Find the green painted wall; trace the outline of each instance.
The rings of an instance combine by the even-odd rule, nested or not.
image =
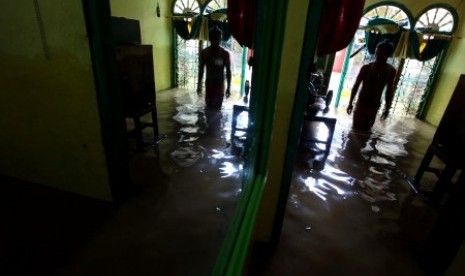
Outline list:
[[[462,11],[459,15],[461,25],[455,33],[458,36],[462,37],[461,39],[455,38],[452,42],[446,57],[443,69],[439,75],[438,84],[434,92],[431,105],[427,114],[426,120],[434,125],[438,125],[442,117],[461,74],[465,74],[465,67],[463,63],[465,59],[465,21],[463,20],[465,4],[462,4]]]
[[[0,44],[0,111],[0,174],[18,178],[35,183],[42,184],[105,200],[112,200],[101,135],[98,111],[89,48],[85,26],[82,4],[79,0],[62,1],[58,0],[39,1],[46,40],[46,51],[44,51],[33,1],[2,1],[0,12],[0,36],[4,38]]]
[[[171,79],[173,70],[172,65],[173,48],[172,43],[172,20],[170,17],[172,5],[172,1],[135,0],[128,1],[126,0],[110,0],[111,10],[112,16],[129,18],[139,20],[141,29],[141,36],[142,44],[153,45],[153,52],[156,91],[167,89],[172,87]],[[160,17],[156,17],[156,7],[158,1],[161,13]]]
[[[432,93],[432,101],[430,106],[426,112],[425,120],[430,123],[437,126],[439,123],[449,102],[460,75],[465,73],[465,66],[463,66],[463,60],[465,60],[465,41],[463,37],[465,37],[465,22],[463,18],[465,15],[465,3],[461,0],[451,0],[441,1],[427,0],[423,1],[411,0],[400,0],[395,2],[403,4],[410,10],[414,17],[419,16],[423,9],[433,4],[444,3],[449,5],[455,8],[459,16],[459,21],[458,28],[454,35],[463,38],[454,38],[452,42],[444,62],[442,69],[439,74],[439,78],[437,84]],[[368,0],[365,5],[366,7],[382,1],[373,1]]]

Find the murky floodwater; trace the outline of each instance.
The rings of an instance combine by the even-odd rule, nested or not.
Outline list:
[[[361,197],[370,205],[373,212],[380,212],[381,210],[378,204],[385,201],[397,201],[400,193],[404,193],[411,188],[408,177],[398,162],[401,158],[408,155],[405,146],[408,142],[408,137],[415,131],[415,124],[413,120],[398,121],[394,119],[376,123],[371,132],[359,132],[351,130],[351,117],[344,114],[339,114],[330,153],[322,170],[315,169],[311,166],[312,162],[308,156],[300,156],[300,162],[305,163],[306,167],[298,167],[295,172],[297,182],[301,188],[318,196],[322,201],[344,199],[350,196]],[[323,129],[322,133],[327,135],[327,130]]]
[[[414,256],[414,252],[424,241],[433,222],[432,212],[418,197],[410,184],[412,175],[414,175],[432,135],[431,127],[412,119],[397,120],[392,118],[375,125],[371,133],[358,133],[351,130],[352,118],[342,111],[336,114],[337,122],[330,152],[325,161],[318,152],[322,146],[310,145],[307,149],[300,147],[293,174],[280,242],[272,254],[257,264],[256,275],[371,275],[424,275]],[[324,126],[319,131],[322,136],[327,132]]]
[[[411,197],[415,194],[409,183],[420,161],[419,157],[428,144],[428,139],[415,139],[418,128],[416,120],[389,120],[375,125],[371,133],[359,133],[351,131],[351,117],[342,113],[337,115],[337,124],[329,156],[324,161],[324,166],[317,169],[308,168],[308,154],[302,150],[296,164],[290,191],[280,248],[275,252],[273,264],[260,275],[299,275],[311,268],[315,275],[420,275],[412,259],[406,256],[400,241],[392,237],[408,227],[415,237],[421,237],[422,230],[427,228],[425,216],[417,216],[417,210],[423,205]],[[180,269],[200,265],[206,272],[213,266],[241,194],[243,160],[231,144],[231,123],[234,104],[244,105],[240,99],[225,101],[221,111],[205,110],[203,98],[199,99],[195,93],[182,90],[171,90],[157,94],[158,117],[160,134],[168,136],[159,145],[156,155],[161,169],[166,176],[167,180],[157,208],[157,225],[164,225],[158,234],[170,241],[170,245],[163,245],[159,251]],[[246,126],[247,116],[243,112],[239,117],[239,125]],[[323,127],[318,134],[324,136],[326,131]],[[386,274],[374,274],[385,268]],[[165,247],[173,248],[168,252],[161,250]],[[414,159],[410,156],[413,151],[417,154]],[[410,274],[398,274],[401,270]],[[424,137],[431,136],[432,131]]]
[[[380,203],[398,200],[400,194],[406,193],[411,189],[407,175],[397,162],[408,154],[405,146],[408,142],[408,138],[415,130],[414,120],[395,121],[394,119],[376,123],[371,133],[358,133],[351,130],[351,117],[344,114],[339,115],[330,153],[322,170],[312,169],[298,166],[295,172],[295,178],[300,191],[305,190],[316,195],[323,201],[330,199],[344,199],[348,197],[355,196],[363,198],[374,212],[381,212]],[[197,173],[204,174],[216,170],[220,178],[232,177],[240,181],[242,166],[242,159],[231,150],[231,130],[232,110],[234,104],[243,105],[241,101],[226,100],[221,111],[213,111],[205,109],[203,97],[199,98],[196,94],[183,90],[173,90],[171,95],[160,95],[172,100],[162,99],[163,105],[158,105],[159,122],[161,120],[160,133],[169,137],[160,144],[160,158],[166,172],[177,173],[182,168],[192,167],[197,168]],[[239,117],[239,124],[246,125],[247,116],[242,113]],[[327,134],[323,128],[318,135],[323,136]]]
[[[232,150],[230,139],[233,104],[244,105],[239,97],[225,100],[222,109],[218,111],[206,110],[203,97],[199,98],[195,92],[181,89],[174,89],[157,93],[157,113],[159,129],[159,135],[165,137],[154,150],[147,146],[145,152],[133,154],[130,161],[133,166],[132,178],[151,188],[144,190],[144,198],[150,198],[150,210],[154,212],[150,217],[143,219],[157,226],[149,232],[157,244],[155,252],[158,257],[152,260],[164,268],[159,271],[168,271],[174,275],[190,275],[194,270],[197,275],[208,275],[213,268],[242,192],[242,157]],[[144,141],[152,140],[153,133],[149,127],[143,130]],[[146,115],[141,121],[150,121],[150,116]],[[156,260],[170,260],[162,264]]]
[[[324,169],[314,169],[307,167],[313,163],[303,154],[300,158],[300,166],[296,166],[294,182],[299,191],[307,191],[319,197],[322,201],[335,200],[342,200],[348,197],[360,197],[366,201],[368,208],[377,213],[382,211],[380,204],[395,201],[407,193],[411,192],[411,179],[399,161],[408,155],[406,147],[409,137],[415,130],[415,121],[411,119],[403,120],[389,119],[383,122],[378,121],[370,133],[355,132],[351,128],[351,117],[344,114],[339,114],[330,153],[324,163]],[[196,94],[180,89],[167,92],[161,94],[159,101],[163,103],[158,105],[159,122],[161,120],[160,133],[169,137],[159,146],[160,156],[165,172],[178,173],[181,168],[194,168],[200,174],[216,172],[219,178],[233,178],[241,182],[242,160],[231,148],[231,128],[233,104],[244,105],[240,99],[225,101],[221,111],[206,110],[203,97],[199,98]],[[240,125],[247,125],[247,117],[244,112],[238,117]],[[324,136],[328,133],[324,127],[318,130],[317,136]]]
[[[172,172],[177,171],[179,167],[188,167],[197,166],[199,168],[198,173],[207,173],[205,169],[199,167],[212,166],[219,172],[221,178],[232,177],[240,181],[241,176],[242,162],[241,158],[231,150],[231,141],[230,141],[233,104],[243,105],[243,102],[238,99],[225,99],[221,110],[209,110],[205,108],[204,96],[198,97],[195,93],[180,89],[162,93],[158,108],[159,120],[164,122],[160,129],[167,138],[159,147],[161,159],[166,171]],[[239,117],[239,120],[242,124],[246,123],[247,117]]]

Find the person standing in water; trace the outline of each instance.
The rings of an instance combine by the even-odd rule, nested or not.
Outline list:
[[[222,38],[222,32],[217,28],[213,28],[209,33],[210,46],[202,50],[200,54],[199,69],[197,93],[200,97],[202,93],[201,84],[205,67],[206,67],[205,98],[206,106],[211,109],[220,109],[222,105],[224,93],[228,99],[230,95],[231,74],[230,63],[230,53],[220,46],[220,42]],[[225,80],[225,76],[227,85],[225,90],[224,86]]]
[[[381,105],[382,94],[386,86],[385,99],[385,109],[381,117],[382,121],[388,117],[394,95],[393,85],[396,74],[396,69],[387,62],[388,58],[393,54],[394,50],[393,44],[386,40],[377,45],[375,53],[376,57],[375,61],[365,65],[361,68],[356,79],[355,83],[351,92],[349,104],[347,108],[347,112],[350,116],[353,110],[353,101],[359,90],[360,85],[362,85],[356,104],[353,116],[353,123],[352,128],[358,130],[370,130],[375,121],[377,113]]]

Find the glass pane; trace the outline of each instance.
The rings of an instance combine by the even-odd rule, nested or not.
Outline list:
[[[207,5],[204,11],[204,14],[208,14],[214,11],[219,9],[223,9],[227,7],[227,0],[211,0]]]
[[[362,19],[360,25],[366,25],[367,21],[377,17],[389,19],[397,23],[401,26],[407,29],[410,29],[410,23],[407,15],[404,11],[399,8],[395,6],[387,5],[383,5],[385,6],[380,6],[373,9],[367,12]]]
[[[177,83],[179,87],[193,91],[197,88],[198,73],[198,66],[199,44],[198,40],[186,40],[182,39],[178,34],[177,36],[177,62],[176,66],[177,72]]]
[[[394,112],[399,115],[410,117],[415,117],[420,107],[423,100],[424,92],[428,84],[428,81],[433,71],[436,59],[435,57],[433,59],[423,62],[413,59],[407,60],[402,71],[399,84],[393,104]]]
[[[173,12],[173,14],[199,14],[200,12],[200,8],[198,3],[197,0],[177,0],[174,5]]]
[[[414,28],[417,30],[421,30],[437,32],[446,32],[450,33],[454,28],[456,22],[454,22],[454,18],[451,13],[451,12],[444,8],[433,8],[424,13],[420,16],[418,21]]]

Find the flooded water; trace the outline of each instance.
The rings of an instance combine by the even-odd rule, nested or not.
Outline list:
[[[313,271],[315,275],[422,275],[410,251],[416,244],[421,243],[431,225],[430,213],[411,186],[411,181],[435,129],[412,119],[397,120],[391,119],[375,125],[371,133],[358,133],[351,130],[351,117],[339,112],[330,152],[325,160],[318,156],[320,166],[316,169],[308,166],[316,163],[308,159],[308,155],[303,150],[296,162],[289,195],[281,240],[269,264],[261,268],[256,275],[302,275],[303,271]],[[171,268],[174,263],[182,275],[191,266],[198,271],[207,273],[213,266],[241,194],[243,160],[231,144],[231,129],[233,108],[234,104],[243,105],[241,99],[227,99],[220,111],[205,110],[203,98],[180,89],[157,93],[157,103],[160,134],[166,136],[155,151],[146,151],[145,156],[158,160],[157,165],[165,180],[160,183],[160,176],[153,177],[157,186],[164,185],[164,189],[158,189],[156,197],[159,203],[156,208],[157,224],[164,225],[157,232],[158,238],[167,241],[160,244],[159,254],[171,258]],[[246,112],[238,115],[238,125],[244,128],[247,124]],[[322,127],[317,134],[324,136],[328,132]],[[144,137],[150,140],[150,132],[144,130]]]
[[[351,117],[344,114],[339,114],[331,149],[322,170],[308,168],[302,161],[296,167],[293,185],[300,192],[306,191],[315,195],[322,201],[335,200],[343,200],[349,197],[359,197],[367,203],[367,208],[376,213],[382,212],[382,204],[393,202],[412,191],[411,179],[399,161],[408,155],[406,147],[409,138],[415,130],[415,120],[410,119],[401,121],[390,120],[376,123],[371,133],[358,133],[351,130]],[[227,100],[220,111],[205,110],[203,98],[183,90],[173,90],[159,94],[158,114],[160,123],[160,133],[168,137],[161,143],[159,149],[161,163],[165,172],[173,174],[180,173],[183,167],[185,171],[208,175],[210,179],[232,178],[241,183],[242,159],[231,150],[231,132],[232,110],[234,104],[244,104],[239,100]],[[247,117],[242,113],[239,117],[239,124],[246,124]],[[328,135],[324,128],[319,131],[319,135]]]
[[[224,100],[222,110],[210,110],[205,108],[204,96],[198,97],[195,92],[182,89],[174,89],[157,94],[157,103],[160,135],[167,136],[158,146],[157,153],[163,171],[170,177],[173,189],[187,195],[195,194],[197,198],[185,204],[183,202],[178,208],[190,208],[190,204],[206,208],[204,212],[214,211],[214,216],[222,215],[222,230],[224,234],[242,190],[242,171],[243,161],[240,155],[231,148],[231,130],[232,112],[234,104],[243,105],[242,101],[237,97]],[[199,213],[198,216],[205,216],[206,214]],[[205,228],[211,227],[206,224]]]
[[[156,148],[146,147],[145,152],[132,153],[130,157],[131,177],[136,186],[142,186],[141,192],[142,202],[135,205],[146,204],[148,210],[140,220],[147,224],[148,243],[156,247],[152,252],[154,264],[159,272],[167,272],[171,275],[191,275],[194,270],[197,275],[208,275],[213,268],[242,191],[242,158],[232,147],[230,142],[233,105],[243,105],[243,101],[236,95],[224,100],[222,110],[214,111],[205,109],[204,98],[199,98],[195,92],[181,89],[174,89],[157,93],[157,110],[159,134],[163,138]],[[153,131],[149,128],[144,128],[143,133],[144,141],[152,141]],[[151,117],[147,114],[140,121],[149,122]],[[156,260],[166,260],[166,262],[160,262]],[[244,119],[238,119],[244,124]]]
[[[365,200],[372,211],[377,213],[381,211],[380,204],[387,202],[397,201],[402,194],[409,193],[413,188],[410,180],[399,161],[408,155],[406,147],[409,137],[415,130],[415,121],[411,119],[400,122],[393,119],[376,123],[371,132],[358,132],[351,129],[351,117],[344,114],[339,115],[330,153],[322,170],[312,168],[311,163],[305,156],[300,156],[300,162],[304,161],[307,166],[297,166],[295,173],[295,186],[300,187],[299,191],[306,191],[315,195],[322,201],[346,199],[348,197],[359,197]],[[325,136],[325,130],[321,131]]]
[[[336,114],[337,122],[330,152],[325,161],[321,156],[308,154],[308,150],[301,150],[293,174],[281,238],[276,251],[258,267],[256,275],[306,275],[310,272],[315,275],[424,275],[415,258],[414,252],[425,239],[434,219],[433,211],[423,203],[411,185],[412,177],[414,175],[434,131],[432,127],[413,119],[402,119],[391,118],[383,122],[377,122],[370,133],[355,132],[351,130],[352,118],[342,111]],[[321,135],[328,134],[324,126],[319,131]]]
[[[197,168],[197,172],[201,174],[216,171],[220,178],[232,178],[241,181],[242,159],[231,150],[231,127],[233,104],[244,105],[240,99],[225,99],[221,110],[206,110],[203,95],[199,97],[194,93],[181,89],[164,92],[159,97],[158,111],[159,121],[163,122],[160,128],[160,133],[167,136],[166,140],[161,143],[159,150],[161,160],[168,172],[178,171],[182,167],[192,167]],[[238,119],[242,122],[248,118]]]

